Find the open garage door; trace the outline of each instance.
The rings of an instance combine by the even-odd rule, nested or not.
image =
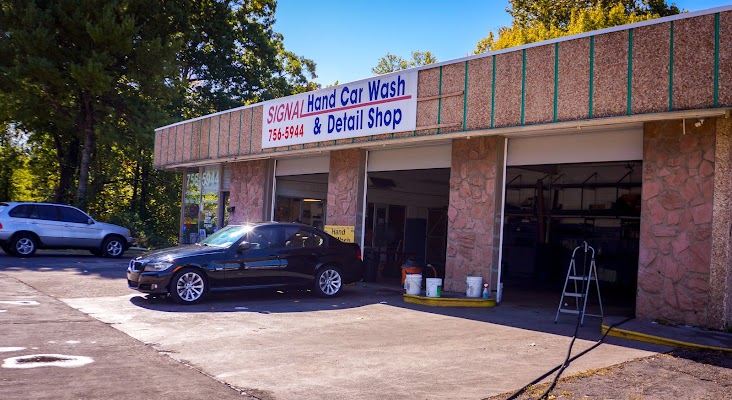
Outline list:
[[[399,284],[402,274],[402,265],[408,264],[420,267],[432,266],[424,273],[444,277],[444,272],[447,232],[447,209],[449,202],[449,187],[451,156],[451,144],[442,145],[379,150],[369,152],[367,168],[367,189],[365,217],[365,250],[371,266],[378,266],[370,278]]]
[[[568,135],[534,138],[509,139],[506,177],[502,259],[501,263],[504,291],[509,297],[511,289],[537,291],[545,290],[559,300],[573,249],[586,241],[595,249],[599,282],[605,306],[619,306],[632,315],[634,307],[638,267],[642,173],[642,132],[636,129],[628,129],[582,135]]]
[[[328,186],[328,174],[330,157],[326,156],[308,157],[278,160],[275,169],[275,193],[274,220],[285,222],[300,222],[323,230],[324,224]]]

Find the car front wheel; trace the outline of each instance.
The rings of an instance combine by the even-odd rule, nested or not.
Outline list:
[[[16,255],[21,257],[26,256],[32,256],[36,252],[37,246],[37,242],[34,237],[28,234],[19,234],[13,241],[11,247],[12,252]]]
[[[315,293],[322,297],[333,297],[339,294],[343,285],[343,280],[339,269],[333,266],[325,266],[320,269],[316,275],[315,284]]]
[[[172,297],[175,302],[181,304],[194,304],[201,300],[205,293],[206,293],[207,285],[205,277],[200,271],[192,268],[184,268],[177,272],[172,279],[169,290]]]
[[[102,252],[103,256],[107,257],[116,258],[121,256],[124,252],[124,244],[120,238],[116,237],[110,237],[105,240],[102,247]]]

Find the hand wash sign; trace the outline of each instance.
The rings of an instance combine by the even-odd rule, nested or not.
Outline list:
[[[268,148],[353,138],[388,133],[411,131],[416,128],[417,86],[417,71],[401,71],[390,74],[270,101],[264,104],[264,118],[262,132],[262,148]]]

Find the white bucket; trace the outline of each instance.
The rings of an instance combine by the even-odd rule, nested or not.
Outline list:
[[[438,287],[442,287],[442,279],[440,278],[427,278],[426,281],[426,296],[429,297],[439,297],[438,294]]]
[[[472,298],[476,298],[481,297],[482,293],[483,283],[482,276],[468,276],[466,279],[466,297]]]
[[[421,292],[422,276],[421,274],[406,274],[405,280],[404,287],[406,291],[406,294],[413,295],[420,295]]]

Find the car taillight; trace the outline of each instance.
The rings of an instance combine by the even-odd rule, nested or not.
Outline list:
[[[3,229],[2,223],[0,221],[0,229]]]
[[[357,245],[356,247],[357,251],[357,258],[361,260],[363,260],[362,258],[362,254],[360,246]]]

